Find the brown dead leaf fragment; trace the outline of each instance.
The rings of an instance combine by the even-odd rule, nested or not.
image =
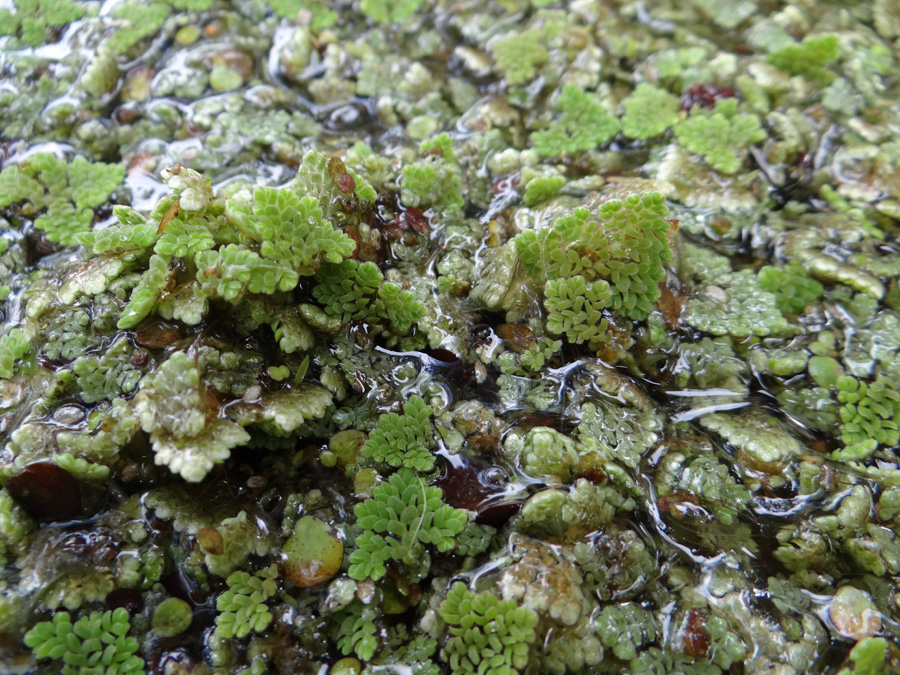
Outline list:
[[[159,234],[163,234],[168,223],[177,216],[180,210],[180,200],[175,200],[168,208],[161,219],[157,232]]]
[[[506,341],[508,347],[516,352],[522,352],[528,349],[535,341],[533,332],[527,327],[521,324],[515,323],[504,323],[496,327],[496,334],[501,338]]]
[[[685,306],[685,302],[684,297],[671,289],[664,281],[659,284],[661,296],[657,301],[657,305],[660,310],[667,325],[670,329],[677,330],[681,329],[681,319]]]

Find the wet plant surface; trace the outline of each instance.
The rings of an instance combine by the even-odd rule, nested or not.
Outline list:
[[[236,0],[12,0],[0,14],[0,673],[414,673],[839,674],[900,673],[900,289],[900,10],[896,2],[626,1]]]

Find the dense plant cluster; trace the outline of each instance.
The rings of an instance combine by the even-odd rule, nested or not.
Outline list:
[[[13,0],[0,13],[0,672],[241,674],[438,675],[821,673],[864,675],[900,672],[900,285],[900,10],[894,0],[764,3],[753,0],[624,1],[248,0]]]

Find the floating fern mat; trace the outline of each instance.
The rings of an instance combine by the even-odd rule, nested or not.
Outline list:
[[[0,673],[86,675],[763,675],[900,675],[900,4],[895,0],[128,0],[7,0],[0,10]]]

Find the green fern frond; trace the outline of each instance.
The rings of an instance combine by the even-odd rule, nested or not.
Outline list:
[[[93,354],[79,357],[73,364],[73,370],[77,378],[78,384],[81,389],[81,398],[87,403],[94,403],[106,399],[113,400],[117,397],[130,394],[135,390],[142,375],[142,370],[132,364],[133,349],[128,339],[122,338],[113,343],[103,354]]]
[[[661,633],[661,627],[653,613],[634,603],[624,603],[620,605],[611,605],[604,607],[598,618],[597,631],[605,647],[612,650],[616,657],[622,660],[629,661],[637,657],[638,651],[641,647],[655,641]]]
[[[265,259],[255,252],[237,244],[230,244],[215,251],[202,251],[195,256],[194,263],[197,269],[196,279],[198,284],[197,296],[207,298],[220,298],[233,303],[239,301],[245,293],[273,294],[276,290],[287,291],[295,287],[298,280],[296,272],[286,265]]]
[[[380,24],[398,23],[412,16],[422,3],[422,0],[362,0],[361,5],[362,12]]]
[[[318,31],[331,26],[337,22],[339,16],[337,12],[330,8],[327,3],[322,0],[267,0],[267,3],[276,14],[292,21],[296,21],[300,11],[307,10],[313,15],[309,25],[313,30]]]
[[[327,221],[316,197],[308,195],[301,198],[294,190],[260,187],[255,190],[252,203],[248,205],[236,205],[229,211],[243,233],[259,244],[259,252],[262,257],[291,267],[297,276],[312,276],[319,268],[322,261],[336,264],[353,254],[356,245],[354,241]]]
[[[170,276],[169,263],[162,256],[155,255],[150,258],[148,269],[144,272],[138,285],[133,289],[128,303],[122,312],[121,318],[118,320],[117,327],[121,329],[125,329],[133,327],[153,311]]]
[[[411,470],[404,468],[373,489],[373,496],[354,508],[358,526],[364,531],[356,540],[357,549],[350,556],[349,577],[359,580],[370,578],[377,581],[386,574],[386,563],[390,560],[401,562],[417,571],[429,560],[425,546],[430,545],[442,553],[453,549],[455,536],[461,532],[468,519],[465,512],[443,503],[441,489],[427,484]]]
[[[385,320],[390,321],[397,332],[405,333],[425,315],[426,311],[425,306],[415,298],[414,294],[408,290],[403,290],[396,284],[392,282],[387,282],[382,284],[378,291],[378,295],[375,305],[375,314]]]
[[[512,33],[496,40],[492,46],[492,52],[499,68],[504,74],[507,81],[510,85],[523,85],[533,79],[542,65],[549,59],[549,53],[541,43],[541,32],[537,30],[530,30],[523,33]]]
[[[241,571],[234,572],[226,580],[229,589],[218,597],[216,604],[217,609],[220,613],[216,620],[215,634],[222,639],[242,638],[253,632],[262,632],[272,620],[272,615],[265,603],[276,594],[278,570],[274,564],[268,568],[260,571],[254,575]]]
[[[314,150],[306,153],[291,188],[300,197],[310,196],[317,199],[324,219],[338,226],[345,221],[354,221],[368,203],[374,202],[377,196],[373,187],[353,170],[346,167],[342,160],[319,151]]]
[[[377,630],[375,622],[378,615],[374,607],[365,605],[358,600],[354,600],[345,610],[340,613],[332,627],[331,635],[344,655],[354,653],[363,661],[371,660],[378,646],[378,641],[375,635]]]
[[[647,82],[642,82],[624,102],[625,113],[622,120],[622,126],[623,132],[627,137],[637,139],[647,139],[660,135],[678,122],[679,100],[670,93]]]
[[[318,283],[313,290],[313,295],[318,302],[323,305],[326,313],[340,319],[342,323],[365,318],[369,314],[371,302],[385,277],[373,262],[365,262],[360,264],[353,260],[346,260],[339,264],[324,264],[317,276]]]
[[[419,208],[432,207],[449,214],[458,213],[465,205],[461,173],[457,164],[446,160],[436,155],[429,155],[423,159],[404,166],[400,180],[401,190],[401,199],[404,205]]]
[[[149,36],[157,32],[168,17],[170,12],[169,7],[163,3],[144,3],[137,0],[133,0],[116,5],[112,11],[112,17],[123,24],[108,40],[109,47],[117,54],[122,54]]]
[[[548,280],[544,288],[544,305],[548,312],[547,319],[547,330],[556,335],[565,334],[573,344],[601,341],[608,327],[608,322],[602,317],[601,310],[609,306],[612,295],[609,285],[604,279],[587,284],[583,276],[578,275],[565,279]]]
[[[673,258],[669,240],[670,224],[664,219],[667,212],[663,197],[656,192],[639,195],[632,195],[623,200],[609,200],[601,205],[594,220],[587,209],[580,208],[557,219],[553,226],[538,230],[527,230],[516,237],[515,242],[518,258],[527,274],[548,280],[569,279],[581,275],[587,283],[600,279],[608,281],[612,294],[608,306],[637,321],[648,316],[660,294],[658,284],[665,278],[665,263]]]
[[[444,651],[448,658],[453,675],[499,675],[523,671],[529,663],[538,618],[533,610],[518,606],[515,600],[501,600],[488,590],[475,595],[461,582],[454,582],[439,610],[440,615],[448,625],[450,637]]]
[[[737,113],[737,98],[725,98],[716,101],[715,110],[706,110],[696,106],[692,108],[690,116],[675,126],[675,133],[680,143],[690,151],[702,156],[704,160],[719,172],[727,174],[737,173],[743,164],[746,148],[765,139],[767,134],[761,127],[756,115],[749,113]]]
[[[840,435],[845,448],[835,452],[834,456],[839,459],[863,460],[872,455],[879,445],[891,447],[900,442],[900,394],[887,376],[879,374],[873,382],[868,383],[849,376],[841,376],[837,382],[838,400],[842,405],[839,411],[841,421]]]
[[[0,379],[7,379],[12,377],[15,373],[20,362],[30,350],[30,345],[23,332],[18,329],[12,329],[9,333],[0,337]]]
[[[430,419],[432,411],[420,396],[413,396],[404,406],[404,414],[389,413],[381,415],[377,427],[372,432],[362,448],[363,455],[376,461],[386,463],[394,467],[403,466],[420,471],[430,471],[434,465],[434,457],[429,449],[434,444]]]
[[[48,240],[67,246],[77,243],[79,236],[89,231],[94,219],[93,209],[105,203],[120,184],[124,176],[124,166],[120,164],[91,163],[82,157],[76,157],[70,164],[48,153],[39,153],[22,162],[18,167],[9,167],[0,172],[0,207],[23,201],[23,212],[27,214],[35,213],[46,207],[45,211],[35,219],[35,227],[43,231]]]
[[[761,289],[772,293],[776,296],[778,309],[784,313],[796,314],[801,312],[811,302],[822,296],[824,288],[819,282],[809,276],[799,267],[787,267],[765,266],[758,271],[758,279]]]
[[[98,672],[107,675],[125,675],[129,673],[144,673],[144,661],[137,653],[140,645],[134,637],[126,637],[130,627],[129,614],[124,608],[99,613],[95,611],[73,623],[67,612],[57,612],[51,621],[39,623],[26,633],[24,641],[32,650],[37,659],[62,659],[62,675],[93,675]]]
[[[835,79],[835,74],[825,69],[827,65],[838,57],[840,53],[838,36],[834,34],[824,34],[817,36],[807,36],[801,43],[789,45],[769,55],[768,62],[787,74],[801,76],[810,80],[820,87],[824,87]]]
[[[175,218],[166,223],[165,232],[161,234],[156,242],[154,252],[165,260],[170,261],[174,258],[185,258],[192,257],[199,252],[212,249],[216,243],[213,235],[203,218],[193,218],[186,222],[179,218]]]
[[[119,222],[111,226],[81,234],[76,237],[77,243],[92,249],[95,254],[109,253],[142,252],[153,246],[158,238],[158,225],[148,222],[146,218],[129,207],[121,206],[115,206],[113,212]]]
[[[613,137],[620,130],[620,124],[614,116],[610,114],[596,95],[585,91],[577,85],[571,83],[565,85],[556,103],[556,107],[560,113],[560,120],[552,122],[547,130],[533,133],[531,137],[535,151],[540,155],[546,157],[554,157],[593,149]]]
[[[42,207],[45,190],[44,185],[15,166],[10,166],[0,171],[0,207],[4,208],[14,203],[20,203],[23,213],[32,213]]]

